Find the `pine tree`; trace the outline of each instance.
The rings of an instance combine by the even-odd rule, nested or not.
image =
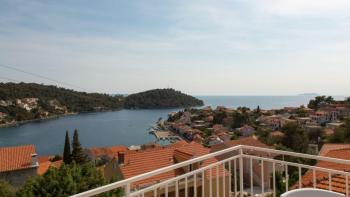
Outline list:
[[[68,130],[66,131],[65,142],[64,146],[63,159],[64,163],[69,164],[70,164],[72,160],[71,155],[72,157],[71,152],[70,141],[69,134]]]
[[[73,138],[72,147],[73,148],[72,153],[72,161],[74,161],[78,164],[83,164],[87,162],[87,159],[82,147],[79,141],[78,133],[77,129],[75,129]]]

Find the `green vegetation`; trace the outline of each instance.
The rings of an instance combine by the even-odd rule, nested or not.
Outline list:
[[[73,149],[71,154],[70,152],[69,135],[68,131],[66,132],[65,143],[65,161],[60,168],[51,168],[42,176],[37,176],[29,178],[23,186],[17,189],[16,196],[21,197],[36,197],[57,196],[64,197],[69,196],[105,185],[109,183],[91,162],[89,162],[83,151],[78,138],[78,131],[75,129],[72,145]],[[0,196],[14,196],[14,192],[10,186],[4,182],[0,181]],[[123,195],[122,189],[117,189],[97,196],[105,197],[119,197]]]
[[[22,121],[40,119],[56,115],[71,113],[90,112],[112,110],[116,110],[124,108],[131,109],[147,109],[170,108],[201,106],[203,105],[203,101],[191,96],[182,93],[173,89],[156,89],[130,95],[126,97],[118,95],[119,96],[113,96],[105,94],[80,92],[55,86],[32,83],[0,83],[0,112],[6,113],[6,116],[0,123],[9,123],[13,121]],[[26,101],[26,99],[30,99],[34,100],[30,108],[23,107],[31,101]]]
[[[73,137],[72,148],[72,152],[71,157],[72,161],[76,162],[78,164],[83,164],[87,162],[87,158],[79,141],[78,133],[77,129],[75,129]]]
[[[220,111],[215,111],[213,117],[213,124],[222,124],[223,120],[227,117],[227,115],[225,111],[218,110]]]
[[[88,163],[81,165],[79,165],[74,162],[68,165],[64,164],[58,169],[54,168],[50,168],[47,173],[42,176],[38,176],[30,178],[23,187],[21,187],[17,193],[17,196],[22,197],[35,197],[58,196],[68,196],[85,191],[105,185],[107,182],[102,175],[92,164]],[[122,194],[121,190],[118,190],[101,195],[99,196],[121,196]]]
[[[248,124],[249,122],[249,114],[245,112],[247,111],[238,112],[236,111],[232,114],[233,122],[231,126],[234,129],[241,127],[245,124]]]
[[[308,147],[309,140],[307,135],[305,131],[299,127],[298,126],[296,123],[290,123],[288,124],[287,124],[281,129],[284,134],[285,134],[282,140],[282,145],[291,149],[296,152],[299,152],[304,153],[307,151]]]
[[[11,103],[0,106],[0,112],[7,113],[6,121],[9,122],[13,120],[20,121],[36,119],[48,116],[64,114],[70,112],[89,112],[105,110],[112,110],[121,109],[123,106],[123,96],[112,96],[105,94],[91,93],[79,92],[55,86],[32,83],[0,83],[0,101],[5,102],[9,101]],[[24,99],[27,98],[33,98],[37,99],[35,105],[32,109],[28,110],[19,104],[15,99]]]
[[[173,89],[156,89],[134,94],[132,94],[126,97],[125,100],[124,107],[128,109],[148,109],[169,108],[189,107],[194,106],[203,106],[203,101],[191,96],[182,93]]]
[[[317,110],[318,109],[323,105],[326,105],[331,104],[335,102],[334,98],[330,96],[326,97],[328,96],[316,96],[318,97],[314,97],[316,98],[311,100],[310,101],[308,105],[309,108]]]
[[[344,125],[336,129],[334,134],[331,137],[330,135],[329,141],[332,143],[349,143],[350,141],[350,118],[347,118]]]
[[[78,130],[76,128],[74,131],[72,146],[72,150],[71,152],[71,148],[69,136],[69,132],[67,131],[66,131],[64,148],[63,157],[63,161],[65,164],[69,164],[73,162],[74,162],[77,164],[84,164],[88,162],[88,159],[84,152],[79,140]]]
[[[92,93],[80,92],[59,87],[50,85],[46,85],[31,83],[0,83],[0,100],[6,100],[22,98],[39,98],[39,102],[42,102],[41,107],[46,110],[50,111],[50,106],[48,102],[50,100],[56,100],[62,105],[67,107],[69,111],[74,112],[83,112],[94,111],[98,108],[113,109],[118,109],[122,108],[121,96],[111,96],[106,94]]]
[[[70,164],[71,162],[71,149],[70,144],[69,133],[67,129],[65,137],[64,151],[63,154],[63,162],[67,164]]]
[[[0,180],[0,196],[3,197],[14,197],[15,195],[14,188],[8,183],[6,181]]]

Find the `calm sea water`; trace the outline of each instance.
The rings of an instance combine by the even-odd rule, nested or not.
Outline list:
[[[79,129],[79,137],[81,142],[84,147],[102,146],[116,145],[123,144],[127,146],[141,144],[154,141],[155,139],[153,136],[148,134],[147,129],[161,117],[166,118],[168,113],[180,110],[178,109],[168,109],[164,110],[125,110],[110,112],[82,114],[64,117],[58,119],[26,124],[18,127],[4,128],[0,128],[0,146],[9,146],[27,144],[35,144],[38,154],[60,154],[63,150],[65,131],[69,130],[72,135],[74,128]],[[199,96],[199,98],[204,100],[205,104],[213,107],[220,106],[234,107],[245,106],[252,108],[259,106],[264,109],[281,108],[285,106],[295,106],[306,105],[312,96]],[[339,99],[344,97],[335,97]]]

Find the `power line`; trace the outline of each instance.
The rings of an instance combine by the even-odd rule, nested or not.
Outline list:
[[[2,67],[7,69],[12,70],[23,73],[30,75],[47,80],[53,82],[60,84],[64,84],[72,87],[78,88],[82,90],[88,91],[88,90],[82,87],[74,85],[74,84],[67,83],[62,81],[57,81],[59,80],[54,79],[38,74],[30,72],[24,70],[9,66],[1,64],[0,63],[0,67]]]
[[[1,77],[0,75],[0,79],[5,79],[6,80],[15,82],[20,83],[20,81],[6,77]]]

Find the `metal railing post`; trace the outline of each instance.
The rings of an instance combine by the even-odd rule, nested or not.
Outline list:
[[[243,150],[241,147],[239,150],[240,157],[239,158],[240,165],[239,163],[240,167],[240,197],[243,197],[243,189],[244,191],[243,184]]]
[[[126,186],[126,197],[129,197],[130,195],[131,189],[130,184],[129,182]]]

